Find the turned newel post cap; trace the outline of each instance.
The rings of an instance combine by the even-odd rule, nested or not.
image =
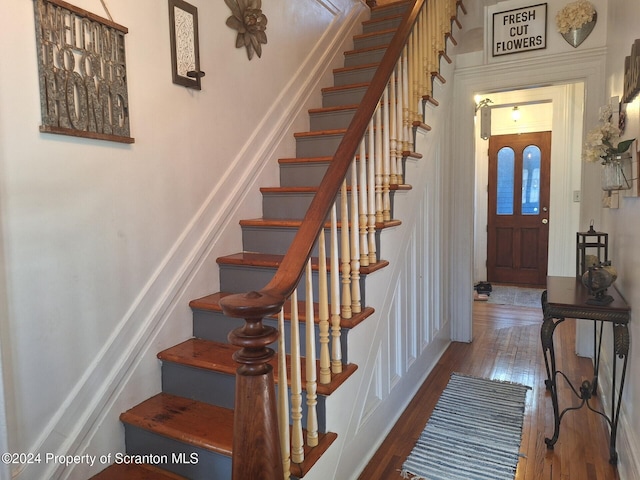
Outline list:
[[[232,317],[248,319],[251,318],[262,318],[276,314],[281,310],[285,300],[282,296],[263,291],[251,291],[246,293],[229,295],[219,300],[224,314]]]

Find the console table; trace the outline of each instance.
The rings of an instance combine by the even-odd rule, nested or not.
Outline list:
[[[610,426],[610,464],[617,464],[616,437],[621,403],[625,379],[630,341],[628,327],[631,312],[630,308],[615,288],[611,287],[607,292],[615,300],[606,306],[587,304],[589,293],[579,280],[573,277],[559,277],[549,276],[547,280],[547,288],[542,295],[543,323],[541,329],[541,339],[547,375],[545,384],[551,395],[555,422],[553,437],[544,439],[548,449],[552,450],[559,437],[561,420],[568,411],[580,409],[585,405],[594,412],[604,417]],[[576,389],[565,373],[557,369],[553,338],[554,330],[566,318],[594,320],[593,339],[595,352],[593,379],[585,381]],[[602,334],[605,321],[611,323],[613,330],[613,376],[611,396],[611,410],[610,415],[595,409],[589,404],[589,400],[597,393],[598,375],[602,342]],[[566,381],[575,395],[582,401],[578,407],[568,407],[559,411],[557,382],[558,376],[562,376]],[[616,371],[618,359],[623,359],[619,389],[616,395]]]

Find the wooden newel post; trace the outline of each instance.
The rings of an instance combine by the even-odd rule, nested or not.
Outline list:
[[[228,338],[231,343],[242,348],[234,354],[233,358],[240,365],[236,373],[235,403],[232,466],[232,479],[237,480],[280,480],[284,476],[277,415],[277,407],[272,366],[268,363],[275,353],[268,345],[276,341],[279,334],[277,330],[262,323],[263,317],[279,312],[283,302],[257,292],[225,297],[221,302],[224,314],[245,319],[245,325],[229,333]]]

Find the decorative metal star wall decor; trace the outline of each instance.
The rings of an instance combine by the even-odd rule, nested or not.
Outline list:
[[[261,58],[262,50],[262,44],[267,44],[267,37],[265,32],[267,23],[267,17],[262,13],[261,6],[261,0],[225,0],[225,2],[231,10],[232,14],[226,21],[226,25],[238,32],[236,39],[236,48],[246,47],[246,49],[249,60],[253,58],[254,53]]]

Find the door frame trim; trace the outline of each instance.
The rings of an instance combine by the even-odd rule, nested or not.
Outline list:
[[[516,60],[497,64],[458,68],[454,76],[453,111],[451,117],[451,162],[447,163],[446,182],[450,196],[447,232],[449,243],[449,253],[448,262],[450,269],[448,285],[449,313],[451,320],[451,338],[455,341],[471,341],[473,337],[472,326],[472,315],[473,299],[470,293],[466,302],[464,292],[473,292],[474,241],[473,236],[475,197],[475,146],[473,96],[482,92],[513,90],[543,85],[584,82],[586,92],[583,112],[579,120],[597,117],[598,107],[604,103],[605,84],[606,48],[598,48],[585,51]],[[591,202],[583,197],[582,203],[578,205],[580,226],[587,224],[590,217],[600,221],[599,199]],[[598,187],[598,170],[585,168],[582,172],[582,189]],[[572,130],[572,142],[580,147],[582,140],[582,131]],[[563,188],[571,192],[571,184]],[[520,75],[512,75],[515,68]],[[550,244],[559,240],[550,238]],[[572,242],[568,248],[575,247]]]

